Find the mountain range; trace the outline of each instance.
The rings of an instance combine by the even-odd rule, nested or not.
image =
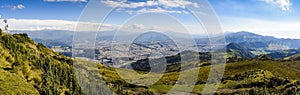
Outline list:
[[[231,33],[227,34],[225,37],[227,43],[241,43],[241,44],[251,48],[261,48],[265,49],[269,48],[270,49],[269,45],[275,45],[275,50],[276,48],[276,46],[281,47],[286,47],[288,49],[296,49],[300,47],[300,45],[295,43],[299,43],[300,41],[300,39],[289,39],[277,38],[270,36],[264,36],[256,34],[249,32],[241,31],[243,32]]]
[[[180,87],[185,85],[184,81],[178,80],[179,76],[185,77],[194,76],[191,72],[196,69],[180,69],[189,66],[202,67],[199,71],[198,78],[193,89],[191,94],[201,94],[204,87],[212,84],[207,83],[208,72],[211,70],[210,53],[200,53],[199,59],[206,59],[199,62],[197,61],[190,61],[186,63],[182,63],[181,64],[179,54],[167,57],[168,68],[162,77],[155,84],[147,86],[142,86],[131,84],[125,81],[137,81],[141,79],[134,79],[138,76],[126,74],[133,79],[126,79],[121,78],[116,70],[121,70],[125,72],[133,72],[129,69],[119,68],[114,68],[91,62],[70,58],[59,53],[55,52],[43,45],[35,42],[25,34],[7,34],[0,31],[0,59],[0,94],[9,95],[15,94],[24,95],[32,94],[51,95],[66,95],[101,94],[108,94],[101,88],[105,83],[113,91],[117,94],[139,94],[144,95],[167,94],[176,83]],[[300,80],[299,65],[297,60],[275,60],[271,59],[266,56],[260,56],[260,57],[229,62],[226,65],[226,69],[225,71],[219,87],[214,93],[219,94],[286,94],[290,95],[299,93]],[[239,51],[240,56],[249,56],[248,52],[244,52],[256,50],[251,48],[243,46],[238,43],[227,44],[228,50]],[[134,68],[141,74],[146,74],[149,70],[149,66],[143,66],[143,64],[147,64],[148,59],[144,59],[131,64],[134,66],[141,66],[145,68]],[[293,54],[297,51],[290,51],[291,56],[287,59],[295,59],[299,58],[299,54]],[[159,74],[153,73],[149,77],[145,77],[142,79],[149,79],[160,76]],[[94,80],[101,78],[106,82],[104,83],[100,83]],[[183,89],[178,89],[179,93],[186,91]],[[183,56],[190,56],[192,53],[184,52],[188,54]],[[77,69],[73,70],[75,66]],[[72,62],[78,62],[75,64]],[[183,67],[179,65],[183,64]],[[211,92],[206,93],[210,94]]]
[[[224,32],[225,36],[226,43],[237,43],[246,46],[250,48],[275,49],[296,49],[300,47],[300,44],[294,44],[300,42],[300,39],[289,39],[277,38],[270,36],[264,36],[245,31],[241,31],[239,32],[231,32],[225,33]],[[70,31],[50,30],[42,30],[40,31],[15,31],[11,33],[27,33],[29,37],[39,42],[45,43],[46,46],[52,46],[46,44],[50,44],[45,41],[49,41],[64,42],[69,45],[72,46],[70,42],[72,42],[74,36],[74,32]],[[105,31],[103,32],[96,32],[98,33],[93,32],[89,32],[89,33],[98,35],[97,36],[97,41],[106,40],[112,40],[115,35],[113,34],[117,33],[117,32],[113,31]],[[162,34],[156,32],[152,32],[152,33],[143,34],[143,39],[140,38],[140,40],[146,40],[150,37],[152,37],[152,40],[165,40],[165,38],[162,38]],[[205,37],[207,36],[192,35],[189,37],[193,37],[197,43],[198,44],[206,44],[209,42],[209,38]],[[127,32],[119,32],[118,31],[118,35],[128,36],[131,37],[130,35],[134,35],[133,33]],[[180,33],[172,33],[171,37],[172,36],[174,36],[177,38],[182,38],[184,39],[186,37],[179,37],[184,34]],[[269,45],[273,45],[274,47],[273,48]]]
[[[264,36],[245,31],[239,32],[229,32],[225,33],[225,40],[227,44],[226,48],[229,57],[253,58],[266,54],[273,58],[281,58],[281,59],[292,56],[299,53],[299,50],[300,44],[294,44],[296,43],[300,43],[300,39],[289,39],[277,38],[270,36]],[[48,47],[58,46],[67,47],[71,47],[74,35],[74,32],[70,31],[47,30],[40,31],[16,31],[12,33],[27,33],[29,37],[35,41],[44,45]],[[169,37],[163,34],[155,32],[149,32],[144,34],[143,34],[136,38],[134,42],[135,44],[152,41],[162,41],[171,40]],[[83,33],[88,35],[97,34],[96,39],[97,42],[100,42],[104,40],[110,41],[113,40],[114,34],[117,32],[113,31],[108,31],[104,32],[100,32],[96,33],[95,32]],[[190,36],[194,38],[196,43],[200,46],[205,46],[209,44],[209,38],[203,36],[195,35]],[[131,37],[132,33],[122,33],[118,35]],[[177,36],[176,37],[184,39],[184,37],[179,36],[183,34],[177,33],[172,34]],[[121,37],[117,39],[122,39]],[[122,36],[117,36],[120,37]],[[166,44],[168,43],[163,43]],[[175,43],[170,43],[173,44]]]

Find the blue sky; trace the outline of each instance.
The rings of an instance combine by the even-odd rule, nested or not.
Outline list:
[[[279,20],[278,18],[280,18],[280,20],[293,20],[295,19],[299,20],[299,8],[298,4],[300,3],[299,0],[291,0],[289,10],[283,10],[280,6],[279,4],[272,4],[272,2],[271,1],[277,2],[275,1],[285,1],[287,0],[220,0],[210,0],[212,5],[215,9],[218,14],[222,16],[238,17],[245,18],[252,18],[270,20]]]
[[[247,31],[263,35],[274,36],[282,38],[300,38],[299,25],[300,27],[300,0],[208,0],[214,9],[216,13],[219,18],[222,25],[223,30],[228,32]],[[4,18],[9,19],[11,26],[11,30],[41,30],[46,29],[69,30],[73,30],[74,26],[73,24],[77,21],[85,7],[89,2],[89,1],[84,0],[14,0],[0,0],[0,15]],[[123,23],[129,17],[140,13],[147,12],[163,12],[168,13],[178,18],[184,24],[193,31],[201,30],[192,18],[179,6],[174,6],[170,3],[165,5],[160,8],[150,6],[142,7],[138,5],[138,2],[143,2],[143,0],[133,0],[131,5],[127,3],[108,2],[104,3],[109,7],[113,7],[119,4],[120,5],[116,12],[112,13],[106,22],[108,28],[114,24],[119,25]],[[166,5],[168,8],[164,9]],[[153,9],[146,9],[148,8],[155,8]],[[171,10],[165,10],[167,9],[173,9]]]
[[[41,0],[0,0],[0,6],[1,4],[0,10],[0,14],[4,17],[8,18],[25,19],[48,19],[67,20],[77,20],[80,14],[87,2],[48,2]],[[22,5],[25,7],[21,9],[13,9],[13,6],[19,6],[17,5]]]

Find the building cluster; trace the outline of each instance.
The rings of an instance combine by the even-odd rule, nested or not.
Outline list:
[[[72,48],[57,47],[53,48],[52,49],[58,52],[64,52],[62,53],[71,52],[77,57],[86,58],[91,61],[97,62],[97,63],[115,67],[122,67],[122,66],[130,64],[139,60],[150,58],[158,58],[176,55],[177,54],[183,51],[192,50],[198,49],[198,52],[202,52],[209,51],[210,49],[208,45],[203,45],[203,47],[199,47],[198,45],[188,44],[185,42],[180,42],[175,44],[174,42],[166,41],[161,41],[143,42],[127,44],[121,43],[113,43],[112,45],[112,42],[107,40],[101,40],[96,43],[96,47],[94,48],[90,48],[95,46],[90,46],[87,44],[81,44],[79,43],[74,45],[76,49],[72,52]]]

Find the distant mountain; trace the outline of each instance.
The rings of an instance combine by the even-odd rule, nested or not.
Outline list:
[[[46,46],[50,48],[54,46],[71,47],[72,45],[72,41],[66,40],[53,40],[47,39],[49,40],[45,39],[33,39],[35,42],[40,43],[41,43]]]
[[[64,46],[68,47],[72,46],[73,35],[75,33],[71,31],[51,30],[42,30],[40,31],[15,31],[11,33],[15,34],[26,33],[29,37],[38,43],[42,43],[44,45],[48,47],[57,46]]]
[[[227,51],[229,55],[233,55],[242,57],[249,58],[257,57],[261,55],[267,54],[269,56],[274,59],[284,59],[284,58],[298,54],[300,54],[300,50],[298,49],[300,46],[300,39],[287,39],[277,38],[269,36],[264,36],[248,32],[242,31],[243,32],[232,33],[228,33],[226,36],[226,42],[231,44],[227,45]]]
[[[242,31],[240,32],[233,33],[233,32],[228,33],[224,33],[225,37],[226,43],[236,43],[247,47],[251,49],[275,50],[291,49],[295,49],[300,47],[300,44],[296,43],[300,43],[300,39],[287,39],[277,38],[270,36],[264,36],[257,34],[252,33],[250,32]],[[74,32],[70,31],[50,30],[42,30],[40,31],[16,31],[12,33],[26,33],[30,36],[29,37],[36,41],[45,45],[48,47],[59,45],[64,46],[72,46],[72,41],[74,37]],[[188,36],[187,34],[179,33],[167,33],[172,35],[166,35],[161,33],[155,32],[149,32],[139,36],[137,41],[135,42],[156,41],[164,41],[171,38],[182,39],[194,38],[195,40],[198,45],[205,45],[209,44],[210,39],[203,35],[204,36],[198,35],[192,35]],[[113,40],[113,39],[116,35],[118,39],[126,39],[136,37],[135,33],[133,32],[125,32],[107,31],[104,31],[100,32],[82,32],[83,35],[79,34],[75,36],[82,36],[87,35],[95,35],[96,37],[96,41],[109,40]],[[90,37],[88,38],[92,38],[94,37]]]
[[[269,44],[264,42],[242,42],[240,43],[239,44],[239,45],[252,49],[259,49],[268,50],[269,48]]]
[[[257,49],[257,47],[253,47],[253,45],[249,45],[249,43],[248,42],[244,42],[242,43],[231,43],[226,46],[227,56],[228,54],[227,58],[258,58],[258,57],[266,55],[273,59],[285,59],[287,58],[298,59],[298,55],[297,57],[296,55],[300,54],[300,49],[294,49],[276,50],[264,50],[264,48]],[[261,45],[262,48],[263,44],[259,42],[255,42],[259,44],[255,45],[257,46]]]
[[[39,31],[14,31],[10,33],[14,33],[18,34],[22,33],[26,33],[30,38],[35,39],[50,40],[63,40],[61,41],[68,40],[72,40],[73,38],[73,36],[74,32],[72,31],[55,30],[41,30]]]
[[[239,44],[233,43],[231,43],[226,46],[227,51],[226,49],[228,57],[235,58],[253,58],[256,56],[252,53],[250,52],[253,51],[249,48],[245,46]]]
[[[230,33],[226,35],[225,36],[227,42],[234,43],[249,42],[259,42],[268,41],[266,42],[277,40],[277,38],[270,36],[264,36],[248,32],[244,31],[240,31],[242,32],[232,33]]]
[[[270,36],[264,36],[252,33],[251,32],[241,31],[242,32],[232,33],[227,33],[229,34],[225,35],[226,41],[228,43],[237,43],[245,45],[251,47],[249,48],[253,48],[274,49],[282,49],[280,48],[287,49],[295,49],[300,47],[300,44],[296,44],[299,43],[300,43],[300,39],[289,39],[277,38]]]
[[[297,57],[293,55],[295,55],[300,54],[300,49],[290,49],[288,50],[282,50],[274,51],[269,54],[268,55],[272,58],[278,58],[282,59],[282,58],[294,56],[295,57],[291,57],[293,58]]]
[[[156,32],[149,32],[144,34],[143,34],[136,38],[135,38],[134,42],[137,43],[149,42],[160,41],[164,41],[171,40],[169,37],[163,34]]]

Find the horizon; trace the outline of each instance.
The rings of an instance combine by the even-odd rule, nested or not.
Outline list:
[[[192,94],[240,94],[291,95],[300,93],[300,50],[300,27],[300,0],[295,0],[0,0],[0,95],[28,95],[109,95],[113,94],[120,95],[150,95],[173,94],[179,95]]]
[[[265,36],[273,36],[277,38],[281,38],[300,39],[300,32],[298,32],[298,26],[300,26],[300,18],[299,20],[300,13],[298,10],[300,1],[294,0],[250,0],[246,1],[232,0],[209,0],[209,2],[216,13],[223,29],[223,33],[230,32],[248,31],[249,32]],[[0,14],[3,18],[8,19],[10,27],[9,29],[13,31],[30,31],[51,30],[74,31],[75,29],[81,14],[87,4],[88,4],[89,0],[40,0],[25,2],[27,1],[6,0],[2,0],[3,4],[0,5]],[[204,29],[197,24],[198,22],[191,18],[187,11],[180,8],[190,5],[197,7],[200,7],[187,2],[186,5],[180,6],[181,5],[173,6],[170,4],[165,4],[159,5],[163,8],[154,8],[156,5],[150,1],[145,2],[144,0],[130,0],[126,2],[118,2],[112,1],[102,2],[109,7],[114,7],[119,6],[116,12],[113,13],[109,19],[104,23],[106,28],[100,31],[115,31],[116,28],[120,26],[125,19],[131,16],[148,13],[144,11],[149,11],[152,13],[168,13],[175,17],[178,17],[180,22],[184,24],[186,28],[190,29],[189,32],[194,35],[200,34],[205,34]],[[133,23],[132,26],[128,26],[128,32],[133,28],[147,28],[146,25]],[[174,29],[164,29],[162,30],[179,32]],[[100,22],[83,22],[85,23],[98,24]],[[173,9],[169,10],[163,7],[170,7]],[[164,0],[159,0],[158,3],[162,3]],[[1,29],[4,23],[0,23]],[[147,7],[153,8],[154,9],[147,9]],[[247,4],[251,2],[251,6]],[[157,27],[161,29],[165,27]],[[83,30],[84,31],[91,31],[89,30]],[[160,22],[163,24],[166,22]],[[56,7],[49,7],[54,6]]]

